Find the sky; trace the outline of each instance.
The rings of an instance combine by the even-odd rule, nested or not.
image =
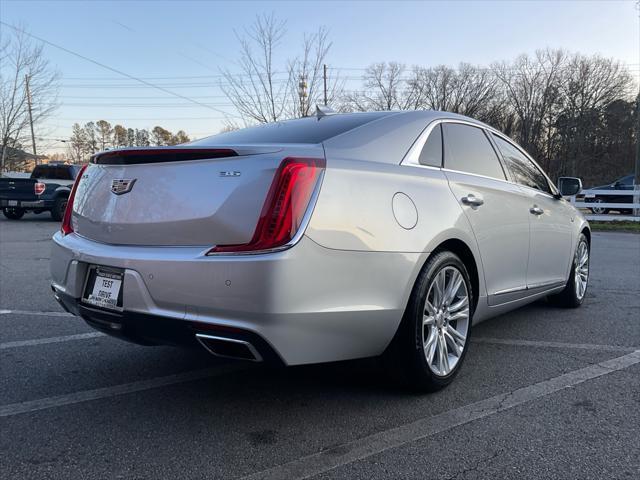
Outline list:
[[[53,153],[65,151],[65,144],[54,140],[68,138],[73,124],[103,119],[132,128],[151,128],[160,125],[174,132],[181,129],[196,138],[216,133],[225,125],[223,111],[233,115],[234,111],[220,89],[220,68],[237,71],[238,33],[249,27],[258,14],[272,14],[286,22],[286,34],[277,53],[276,68],[284,70],[287,59],[297,55],[304,35],[324,26],[328,28],[332,46],[326,62],[347,80],[346,88],[358,88],[363,69],[373,62],[392,61],[424,66],[465,62],[484,66],[548,47],[615,58],[625,63],[636,78],[640,77],[640,19],[635,0],[612,0],[394,1],[324,1],[246,1],[32,1],[0,0],[0,18],[3,22],[24,27],[30,33],[103,64],[213,107],[218,111],[196,105],[128,79],[54,47],[45,46],[45,55],[61,75],[59,100],[61,105],[54,116],[38,128],[39,148]],[[7,27],[0,25],[5,36]]]

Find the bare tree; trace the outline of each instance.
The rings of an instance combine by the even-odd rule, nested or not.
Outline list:
[[[414,76],[407,81],[403,76],[406,70],[406,65],[396,62],[383,62],[370,65],[366,70],[363,76],[364,90],[349,93],[344,96],[345,105],[342,109],[359,111],[378,110],[387,110],[417,108],[420,102],[419,90],[420,84],[416,78],[417,74],[414,70]]]
[[[505,93],[508,103],[513,110],[517,120],[516,128],[517,138],[522,146],[526,149],[547,168],[550,161],[549,151],[545,147],[545,136],[554,120],[560,103],[560,82],[567,55],[563,50],[538,50],[532,58],[527,55],[521,55],[512,63],[505,62],[493,65],[493,72],[501,83]]]
[[[36,127],[53,113],[58,106],[57,99],[59,74],[52,68],[44,57],[42,45],[36,44],[26,35],[22,27],[5,28],[3,37],[0,41],[0,147],[2,148],[0,164],[0,173],[11,167],[15,159],[7,155],[11,149],[20,144],[31,143],[27,134],[29,122],[25,82],[28,76],[31,97],[33,121]]]
[[[324,67],[328,53],[332,45],[328,38],[328,29],[321,27],[313,35],[305,35],[303,43],[303,50],[301,56],[289,62],[289,95],[291,100],[290,113],[291,117],[306,117],[313,113],[316,105],[324,105]],[[340,80],[339,75],[327,73],[327,103],[331,104],[340,96],[344,82]]]
[[[418,70],[416,81],[418,82],[423,106],[430,109],[448,111],[478,118],[486,115],[499,91],[496,78],[489,70],[461,62],[457,70],[443,65],[432,68]]]
[[[244,124],[272,122],[288,118],[303,117],[312,114],[316,104],[324,104],[324,68],[331,45],[326,28],[321,27],[314,33],[304,35],[301,54],[282,62],[287,71],[278,71],[276,55],[286,33],[285,23],[276,19],[273,15],[263,15],[257,17],[253,25],[237,36],[240,44],[239,69],[238,73],[232,73],[228,70],[221,70],[224,80],[220,87],[241,116]],[[341,94],[343,84],[335,70],[328,70],[332,73],[327,74],[327,98],[329,102],[335,101]],[[236,126],[236,120],[227,120],[229,124]]]
[[[227,70],[222,70],[225,82],[221,87],[223,91],[247,123],[256,122],[263,123],[280,120],[287,113],[287,95],[290,91],[290,78],[280,79],[276,70],[274,56],[277,48],[285,33],[285,22],[276,20],[273,15],[262,15],[257,17],[253,25],[244,31],[244,36],[237,35],[240,45],[240,53],[239,60],[240,74],[235,74]]]

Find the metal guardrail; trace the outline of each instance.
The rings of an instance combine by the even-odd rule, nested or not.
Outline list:
[[[590,209],[597,205],[598,208],[613,210],[633,210],[634,214],[629,215],[623,214],[588,214],[584,216],[591,221],[629,221],[640,222],[640,186],[636,185],[634,190],[593,190],[581,191],[578,195],[569,197],[570,203],[577,208],[586,209]],[[585,194],[601,196],[599,197],[628,195],[633,197],[633,203],[622,203],[618,202],[600,203],[594,204],[593,202],[577,201],[575,196],[584,196]]]

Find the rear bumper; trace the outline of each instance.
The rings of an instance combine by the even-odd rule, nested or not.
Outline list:
[[[384,351],[399,325],[412,285],[426,254],[342,251],[326,249],[304,236],[295,247],[285,251],[260,255],[207,257],[205,247],[138,247],[107,245],[85,239],[75,234],[64,236],[54,235],[51,266],[54,290],[66,308],[99,329],[141,343],[192,344],[196,333],[209,330],[233,331],[242,338],[247,335],[264,347],[259,349],[262,356],[279,358],[288,365],[333,361],[378,355]],[[123,313],[115,314],[87,307],[79,303],[87,270],[90,264],[124,268]],[[122,327],[108,327],[109,319]],[[107,319],[107,326],[98,322]]]
[[[53,208],[53,200],[20,200],[0,199],[0,208],[15,208],[32,209],[36,209]]]
[[[282,365],[284,361],[280,357],[266,341],[258,335],[249,331],[197,322],[180,320],[136,312],[109,312],[88,306],[77,299],[59,291],[52,287],[56,299],[66,311],[82,318],[93,328],[111,336],[142,345],[171,345],[189,347],[201,347],[195,335],[213,335],[225,338],[246,342],[255,347],[261,360],[274,365]]]

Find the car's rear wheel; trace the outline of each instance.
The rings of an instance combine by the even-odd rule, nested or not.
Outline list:
[[[66,197],[58,197],[55,201],[51,213],[53,220],[57,221],[61,221],[64,216],[68,200]]]
[[[591,211],[595,214],[607,214],[609,213],[609,209],[599,206],[592,206],[594,207],[590,207]],[[596,204],[602,204],[607,203],[601,198],[597,198],[591,203]]]
[[[419,276],[413,290],[402,324],[387,353],[392,371],[399,379],[413,388],[424,391],[435,391],[448,385],[455,377],[460,369],[467,351],[471,330],[473,295],[471,284],[466,267],[457,255],[448,251],[436,253],[426,264]]]
[[[549,300],[552,304],[563,307],[572,308],[580,307],[585,297],[588,285],[589,274],[590,246],[588,240],[584,234],[580,234],[573,261],[570,275],[564,290],[555,295],[549,296]]]
[[[17,220],[21,219],[24,215],[25,211],[21,208],[4,208],[3,211],[4,216],[9,219],[13,220]]]

